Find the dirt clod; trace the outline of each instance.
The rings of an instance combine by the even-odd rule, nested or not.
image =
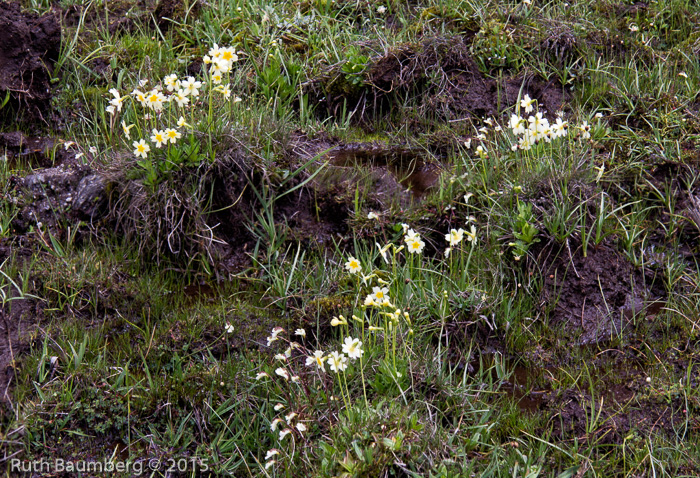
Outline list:
[[[59,56],[61,45],[61,29],[57,18],[50,14],[40,16],[22,11],[19,3],[0,3],[0,78],[0,98],[4,100],[6,93],[10,94],[10,109],[22,116],[25,121],[40,120],[48,123],[50,110],[51,90],[51,74],[53,67]],[[1,124],[15,120],[15,114],[3,112],[0,118]]]

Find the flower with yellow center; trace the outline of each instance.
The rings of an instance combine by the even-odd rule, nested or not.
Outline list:
[[[362,349],[362,342],[357,338],[346,337],[344,343],[342,347],[342,351],[347,354],[349,358],[354,359],[360,358],[364,352]]]
[[[176,90],[178,89],[180,85],[180,81],[178,79],[176,74],[171,74],[164,77],[163,82],[166,86],[166,89],[171,92]]]
[[[132,144],[135,149],[134,153],[137,157],[141,156],[144,159],[146,159],[147,155],[150,151],[150,146],[146,143],[144,139],[139,140],[141,141],[134,141]]]
[[[167,142],[168,140],[171,144],[175,144],[177,140],[181,138],[181,136],[182,136],[180,132],[174,129],[170,128],[169,128],[164,131],[164,132],[166,139]]]
[[[448,241],[450,246],[456,246],[460,244],[463,239],[464,233],[465,233],[464,229],[460,228],[461,229],[451,229],[450,233],[446,234],[445,237],[446,241]]]
[[[328,362],[332,371],[338,373],[345,370],[347,367],[347,357],[334,350],[328,357]]]
[[[321,350],[316,350],[313,356],[308,356],[305,362],[307,366],[311,366],[316,365],[317,368],[325,373],[325,362],[327,358]]]
[[[123,119],[121,123],[126,139],[129,140],[130,138],[130,130],[136,125],[126,125],[125,121]]]
[[[345,264],[345,266],[346,270],[353,274],[359,273],[362,269],[360,264],[358,260],[352,256],[350,256]]]
[[[155,127],[152,131],[153,133],[150,138],[152,142],[154,142],[157,148],[161,148],[163,144],[167,143],[167,139],[166,136],[165,131],[158,131]]]
[[[160,91],[154,89],[147,95],[146,100],[147,106],[157,112],[162,111],[163,103],[167,101],[167,100]]]
[[[410,253],[414,253],[421,254],[425,246],[425,244],[420,238],[420,236],[415,236],[414,238],[410,239],[408,243],[407,242],[408,249]]]

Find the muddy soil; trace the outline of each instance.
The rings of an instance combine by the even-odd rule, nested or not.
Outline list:
[[[37,328],[43,317],[43,312],[38,302],[30,299],[20,299],[15,296],[17,291],[5,290],[9,297],[15,297],[2,307],[0,307],[0,422],[6,412],[10,412],[13,404],[11,390],[13,386],[14,373],[17,362],[24,353],[28,351],[27,339]]]
[[[635,267],[609,243],[605,242],[596,247],[593,243],[588,246],[586,257],[580,244],[570,241],[566,244],[558,245],[553,242],[545,245],[538,253],[536,262],[540,265],[543,276],[542,304],[555,304],[549,315],[550,325],[562,327],[571,333],[572,341],[577,345],[595,343],[626,335],[634,329],[635,320],[653,320],[665,298],[661,277],[657,277],[653,270],[647,269],[643,272]]]
[[[22,11],[19,3],[4,3],[0,4],[0,80],[0,101],[4,100],[6,94],[10,94],[10,101],[0,116],[0,126],[14,124],[18,115],[25,123],[39,122],[48,124],[51,119],[51,76],[54,64],[58,59],[61,47],[61,29],[57,16],[50,14],[40,16]]]
[[[355,86],[339,71],[329,71],[307,84],[310,95],[319,105],[318,111],[334,118],[344,111],[353,111],[352,120],[359,124],[367,125],[378,118],[391,119],[392,115],[416,129],[420,129],[425,117],[440,121],[457,122],[503,114],[505,109],[513,106],[520,95],[528,94],[538,101],[541,110],[547,111],[551,115],[565,108],[570,95],[560,84],[533,76],[516,76],[499,81],[486,77],[478,68],[470,53],[468,42],[460,37],[438,37],[424,39],[418,44],[407,44],[396,47],[382,56],[372,59],[366,68],[361,86]]]

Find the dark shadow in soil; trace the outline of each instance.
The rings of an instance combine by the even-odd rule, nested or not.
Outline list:
[[[352,120],[367,127],[378,118],[392,120],[392,115],[412,129],[420,129],[425,120],[457,122],[477,118],[500,115],[508,108],[514,106],[519,96],[526,94],[537,100],[541,110],[545,110],[552,114],[564,108],[569,96],[560,84],[533,76],[517,76],[498,81],[487,77],[481,73],[471,56],[467,42],[461,37],[436,37],[423,39],[419,44],[406,44],[398,46],[382,56],[371,60],[364,73],[362,84],[358,85],[349,81],[340,68],[332,69],[307,84],[306,89],[313,101],[319,105],[318,114],[337,118],[345,112],[352,112]]]
[[[22,11],[19,3],[4,3],[0,4],[0,80],[0,105],[9,93],[9,103],[0,112],[0,128],[5,128],[9,125],[16,129],[17,117],[29,126],[33,123],[49,124],[51,118],[51,74],[53,66],[58,59],[61,47],[61,28],[56,16],[49,14],[40,16]]]
[[[16,291],[10,290],[10,286],[6,286],[5,291],[8,297],[14,297],[0,309],[0,422],[5,413],[13,406],[11,390],[17,362],[28,349],[25,341],[27,336],[36,329],[43,316],[43,310],[35,300],[16,297]]]
[[[653,271],[647,269],[643,272],[635,267],[619,252],[606,241],[596,247],[591,243],[584,258],[583,249],[579,244],[570,241],[562,246],[551,241],[537,250],[535,257],[543,276],[542,304],[554,304],[549,313],[550,325],[560,326],[570,333],[572,344],[580,345],[599,342],[626,335],[628,331],[633,329],[636,320],[646,319],[651,320],[659,310],[665,294],[660,278],[655,277]]]

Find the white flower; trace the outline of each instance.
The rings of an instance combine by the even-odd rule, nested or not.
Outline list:
[[[186,94],[182,89],[180,89],[170,97],[176,102],[179,107],[183,107],[187,105],[189,103],[189,99]]]
[[[167,142],[168,140],[171,144],[175,144],[177,140],[181,138],[182,134],[178,131],[174,129],[170,128],[169,128],[164,131],[164,132],[166,139]]]
[[[358,260],[352,256],[349,256],[348,260],[345,264],[345,266],[346,270],[353,274],[355,274],[361,271],[361,266]]]
[[[270,346],[274,341],[278,340],[278,335],[283,332],[284,332],[284,329],[280,327],[276,327],[274,328],[273,328],[271,336],[267,338],[267,345]]]
[[[177,122],[178,127],[182,127],[189,126],[189,125],[185,120],[183,116],[180,116],[180,117]]]
[[[296,426],[297,430],[301,433],[305,432],[307,429],[307,427],[302,423],[300,422],[296,424]]]
[[[380,15],[385,13],[387,9],[384,5],[380,5],[382,6],[377,7],[377,13],[381,14]]]
[[[590,130],[591,128],[587,121],[584,121],[580,127],[579,125],[579,130],[581,131],[581,135],[583,139],[587,139],[591,138]]]
[[[201,82],[195,80],[195,78],[190,76],[184,81],[181,84],[183,91],[186,96],[191,96],[195,97],[199,96],[199,90],[201,87]]]
[[[373,220],[378,220],[379,218],[379,217],[375,212],[371,211],[368,214],[368,219]]]
[[[166,89],[171,92],[179,88],[180,84],[180,82],[178,79],[176,74],[171,74],[164,77],[163,82],[166,86]]]
[[[165,131],[158,131],[158,130],[154,128],[151,133],[153,133],[150,138],[152,142],[154,142],[157,148],[161,148],[163,144],[167,143],[167,139],[165,133]]]
[[[463,239],[465,231],[461,228],[457,230],[455,229],[451,229],[450,233],[445,235],[445,239],[449,242],[450,246],[455,246],[459,244]]]
[[[282,367],[278,367],[275,371],[276,374],[282,377],[286,380],[289,380],[289,375],[287,371],[283,368]]]
[[[276,455],[280,454],[279,450],[275,449],[272,449],[268,451],[266,455],[265,460],[269,460]]]
[[[306,333],[304,329],[303,329],[300,328],[295,330],[295,335],[302,337],[306,337]]]
[[[134,153],[137,157],[141,156],[145,160],[149,151],[150,153],[150,146],[146,143],[144,139],[139,140],[141,141],[134,141],[132,144],[135,149]]]
[[[318,369],[325,372],[325,365],[324,363],[327,358],[328,357],[324,357],[322,350],[316,350],[313,356],[308,356],[305,362],[307,366],[311,366],[316,365]]]
[[[275,411],[278,411],[284,408],[285,407],[282,403],[278,403],[273,407]]]
[[[266,471],[268,469],[276,463],[275,459],[270,461],[266,462],[265,467]]]
[[[291,431],[290,429],[286,429],[282,431],[281,431],[279,435],[279,440],[282,441],[287,435],[291,433]]]
[[[372,296],[376,303],[382,304],[385,300],[389,299],[389,291],[387,287],[374,286]]]
[[[110,115],[114,115],[115,113],[115,107],[112,105],[105,107],[105,111],[109,113]]]
[[[357,338],[346,337],[344,343],[342,347],[342,351],[347,354],[349,358],[354,359],[360,358],[364,352],[362,348],[362,342]]]
[[[167,101],[167,97],[166,99],[160,91],[154,89],[150,91],[146,98],[146,102],[147,106],[157,112],[162,111],[163,103]]]
[[[271,428],[272,431],[276,431],[278,427],[279,423],[283,422],[282,421],[281,419],[277,418],[275,418],[271,424],[270,428]]]
[[[269,375],[265,372],[260,372],[256,375],[255,379],[257,380],[261,380],[260,379],[269,377]]]
[[[275,360],[284,361],[286,361],[288,357],[287,357],[283,354],[276,354],[274,357]]]
[[[233,325],[227,322],[225,326],[225,329],[226,333],[230,334],[234,332],[234,328]]]
[[[471,232],[467,232],[465,231],[467,241],[472,243],[473,244],[477,243],[476,242],[476,228],[472,223],[471,228]]]
[[[379,250],[379,252],[384,262],[387,264],[389,263],[387,256],[387,252],[388,250],[392,245],[393,244],[389,243],[382,247],[380,247],[378,243],[374,243]]]
[[[346,356],[336,351],[334,351],[329,355],[328,359],[331,370],[338,373],[347,369],[347,358]]]
[[[535,100],[530,98],[529,94],[525,94],[521,101],[520,106],[524,108],[526,113],[528,113],[532,112],[534,108],[532,106],[535,101]]]
[[[410,253],[416,253],[421,254],[426,244],[420,239],[418,235],[407,241],[407,246]]]
[[[94,155],[98,153],[98,149],[94,146],[90,146],[92,147],[89,147],[89,152]]]

